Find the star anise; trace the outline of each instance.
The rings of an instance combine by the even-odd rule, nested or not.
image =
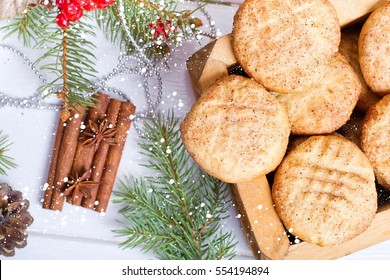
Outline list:
[[[92,170],[90,169],[84,173],[81,177],[79,177],[77,171],[75,177],[71,177],[68,179],[66,189],[63,194],[65,196],[72,196],[73,198],[77,198],[82,197],[87,198],[91,197],[91,190],[95,188],[99,185],[99,182],[91,181],[88,180],[91,178]]]
[[[110,145],[116,145],[117,143],[114,138],[116,133],[116,128],[111,128],[108,123],[108,121],[105,117],[99,124],[90,120],[89,121],[89,126],[90,132],[84,132],[84,137],[85,135],[86,139],[83,143],[85,145],[95,145],[96,150],[97,148],[102,140],[103,141]]]

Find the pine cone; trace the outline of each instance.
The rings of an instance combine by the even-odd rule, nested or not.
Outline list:
[[[24,248],[27,244],[27,227],[31,225],[34,220],[27,210],[29,206],[29,202],[27,199],[23,199],[21,191],[13,191],[11,187],[4,183],[0,183],[0,255],[9,256],[15,256],[15,248]]]

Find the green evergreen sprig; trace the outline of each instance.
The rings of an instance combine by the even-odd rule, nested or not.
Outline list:
[[[144,128],[145,135],[141,137],[140,146],[143,154],[151,160],[144,166],[157,173],[156,175],[139,178],[127,177],[120,182],[118,191],[113,192],[116,197],[114,203],[123,203],[123,208],[118,212],[123,215],[122,229],[113,231],[119,236],[127,238],[119,245],[123,248],[133,248],[141,245],[144,251],[153,251],[159,258],[172,260],[177,259],[195,260],[204,259],[232,259],[235,255],[235,242],[232,232],[222,232],[222,220],[228,217],[227,211],[231,205],[226,184],[207,174],[192,162],[182,143],[178,126],[178,121],[171,110],[167,116],[160,114],[150,123],[145,123]]]
[[[94,105],[90,94],[94,91],[90,86],[96,75],[95,64],[96,59],[93,53],[95,46],[89,39],[95,35],[93,26],[88,22],[93,18],[86,13],[80,21],[74,22],[65,30],[58,27],[56,23],[55,18],[58,13],[57,8],[51,9],[39,5],[35,6],[29,6],[26,11],[12,20],[10,24],[3,27],[7,38],[15,33],[25,46],[45,50],[44,54],[33,64],[46,72],[54,78],[37,90],[48,96],[48,89],[53,88],[57,88],[59,92],[51,92],[64,99],[63,106],[63,113],[65,119],[70,108],[84,107]]]
[[[126,20],[126,25],[137,45],[144,48],[145,53],[148,58],[161,58],[169,52],[168,42],[172,42],[176,43],[181,40],[184,40],[189,34],[197,31],[199,27],[203,24],[201,20],[193,15],[199,8],[191,10],[179,10],[177,0],[167,0],[163,2],[156,0],[122,0],[123,6],[123,14]],[[134,44],[130,41],[122,24],[120,18],[120,9],[118,1],[115,4],[104,10],[96,12],[96,19],[98,24],[112,42],[118,43],[125,48],[128,54],[132,54],[135,50]]]
[[[37,48],[47,49],[47,52],[34,63],[40,65],[40,69],[48,71],[55,75],[55,79],[39,88],[43,92],[51,88],[61,88],[61,91],[57,93],[60,98],[64,98],[64,102],[63,106],[65,110],[79,106],[93,106],[91,95],[94,90],[91,86],[91,81],[95,79],[96,74],[95,65],[96,58],[93,52],[96,48],[95,45],[87,39],[95,36],[94,29],[92,25],[88,23],[89,18],[87,14],[83,18],[76,23],[72,23],[69,28],[65,29],[58,28],[53,20],[51,25],[47,26],[47,30],[36,45]],[[53,18],[56,15],[52,14]]]
[[[3,136],[1,130],[0,132],[0,174],[2,175],[6,175],[7,170],[17,167],[13,160],[15,160],[13,158],[6,155],[7,151],[9,151],[9,146],[13,144],[9,141],[9,140],[8,136],[4,135]]]
[[[2,29],[5,33],[4,40],[12,35],[17,35],[18,39],[22,42],[25,47],[31,47],[37,44],[39,39],[45,33],[45,29],[49,22],[47,17],[49,16],[50,12],[47,8],[40,6],[35,6],[33,7],[29,6],[22,14],[18,15],[11,21],[9,25],[4,26]]]

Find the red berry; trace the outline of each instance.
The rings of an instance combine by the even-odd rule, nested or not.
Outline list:
[[[84,10],[89,12],[97,9],[97,7],[95,1],[96,0],[90,0],[86,1],[84,5],[82,7]]]
[[[56,18],[56,22],[57,24],[60,28],[64,28],[68,27],[70,23],[68,18],[65,17],[67,16],[63,15],[65,14],[59,13]]]
[[[80,6],[74,3],[66,3],[68,4],[64,4],[61,11],[70,21],[76,21],[82,17],[83,12]]]
[[[86,0],[70,0],[70,2],[75,4],[81,7],[82,9],[83,7],[86,3],[87,2],[89,1]]]
[[[96,2],[97,8],[100,9],[104,9],[111,5],[116,1],[114,0],[95,0]]]
[[[70,0],[56,0],[56,2],[57,6],[61,9],[62,8],[64,4],[70,3]]]

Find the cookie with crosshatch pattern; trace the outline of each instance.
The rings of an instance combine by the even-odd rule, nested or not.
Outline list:
[[[294,146],[283,160],[276,172],[272,189],[272,196],[275,204],[275,208],[285,227],[302,240],[322,246],[340,244],[358,235],[367,229],[375,216],[377,209],[377,196],[373,168],[365,154],[352,142],[339,135],[312,136]]]

